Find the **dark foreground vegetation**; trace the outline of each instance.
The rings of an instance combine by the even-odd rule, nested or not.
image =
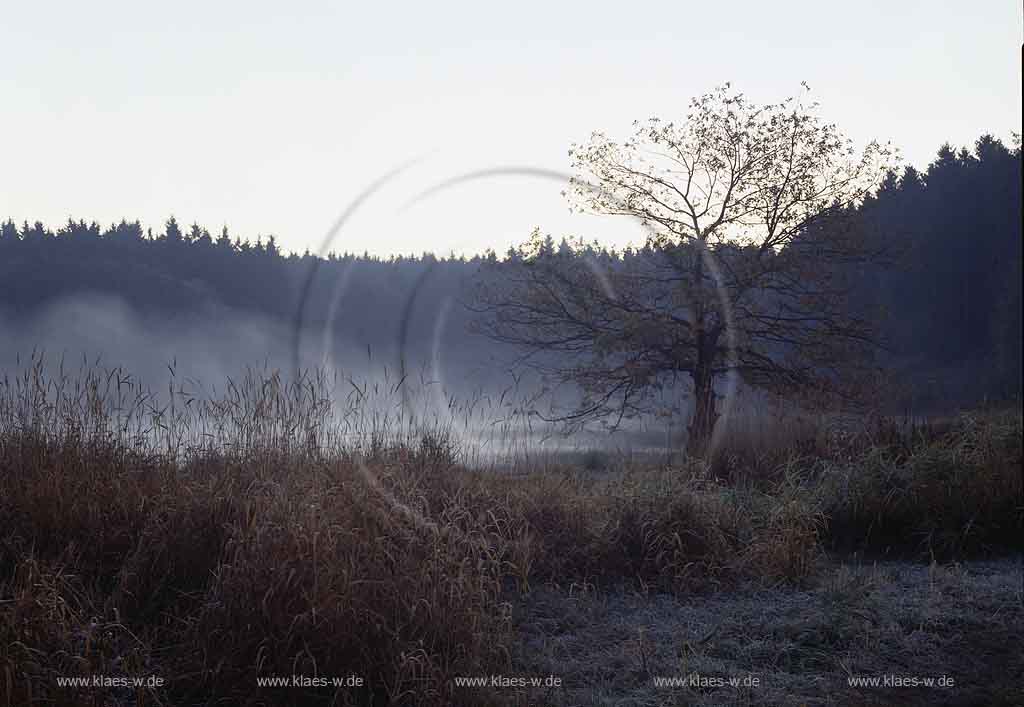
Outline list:
[[[916,427],[880,418],[847,430],[824,424],[773,430],[768,447],[733,431],[711,461],[673,467],[608,459],[599,473],[572,466],[511,475],[467,468],[449,427],[371,419],[357,444],[331,432],[332,408],[313,378],[291,383],[255,376],[229,387],[221,399],[160,408],[119,372],[92,372],[77,381],[47,379],[38,366],[0,386],[0,705],[119,705],[312,704],[362,705],[759,704],[1018,704],[1024,694],[1024,660],[1010,646],[1024,629],[1020,589],[968,573],[969,560],[997,561],[1019,552],[1022,525],[1021,412],[990,409]],[[852,691],[829,679],[856,673],[940,673],[954,670],[960,691]],[[767,689],[655,688],[656,675],[739,670],[758,672]],[[561,688],[460,687],[460,676],[533,675],[542,671],[562,677]],[[364,686],[260,687],[260,676],[360,677]],[[58,677],[162,677],[161,687],[60,686]]]

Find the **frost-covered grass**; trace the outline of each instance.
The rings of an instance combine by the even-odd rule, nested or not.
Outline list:
[[[967,683],[1021,670],[1019,659],[1005,654],[1010,636],[1020,633],[1021,600],[1005,567],[990,576],[947,563],[1012,555],[1021,536],[1020,411],[965,415],[944,426],[909,430],[878,422],[846,434],[810,427],[778,432],[776,447],[728,436],[713,460],[669,466],[605,458],[600,464],[550,463],[514,474],[484,472],[467,464],[450,421],[380,416],[355,424],[359,445],[332,427],[336,405],[313,377],[290,382],[254,374],[227,386],[221,398],[161,406],[117,373],[91,371],[83,379],[48,379],[37,366],[0,386],[0,705],[47,704],[539,704],[524,688],[458,688],[455,677],[479,675],[561,675],[564,687],[543,695],[540,704],[711,704],[721,696],[652,688],[656,673],[757,671],[770,687],[727,698],[765,705],[792,694],[811,704],[858,703],[835,684],[843,670],[951,674]],[[365,687],[266,688],[256,684],[262,676],[354,676],[364,679]],[[60,687],[58,676],[162,676],[161,688]]]

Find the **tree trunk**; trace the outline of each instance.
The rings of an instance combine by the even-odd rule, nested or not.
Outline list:
[[[692,373],[694,385],[694,408],[689,429],[688,446],[687,451],[690,458],[705,458],[708,452],[712,435],[717,418],[713,368],[717,338],[717,334],[708,331],[708,322],[709,294],[705,286],[704,259],[707,247],[705,234],[701,234],[699,248],[693,253],[692,278],[695,293],[694,310],[694,324],[696,339],[696,366]],[[700,233],[695,221],[694,228]]]
[[[689,430],[687,453],[692,458],[705,458],[708,453],[713,431],[718,418],[716,407],[716,398],[710,366],[699,366],[693,377],[694,385],[694,410],[692,414]]]

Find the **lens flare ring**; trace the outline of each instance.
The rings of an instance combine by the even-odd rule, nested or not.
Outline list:
[[[292,329],[292,363],[295,376],[301,372],[302,333],[313,285],[321,262],[331,251],[343,228],[362,205],[396,178],[420,162],[420,158],[405,163],[379,177],[349,203],[325,235],[316,257],[311,263],[301,289]],[[725,325],[729,374],[726,379],[719,420],[710,442],[710,454],[716,450],[731,414],[738,387],[736,368],[736,336],[730,298],[714,253],[701,240],[695,239],[703,260],[714,281]],[[450,189],[487,179],[514,176],[566,183],[573,179],[571,174],[559,170],[514,165],[480,169],[453,176],[421,191],[402,205],[397,213],[403,213]],[[432,400],[436,412],[445,412],[449,407],[444,393],[443,350],[442,341],[452,303],[449,296],[441,302],[432,327],[430,365]],[[437,264],[430,263],[419,276],[404,303],[400,322],[397,361],[401,381],[407,376],[409,332],[416,302]],[[353,263],[348,263],[333,287],[321,341],[321,361],[330,365],[334,339],[333,325],[342,299],[349,285]],[[386,499],[401,507],[403,513],[424,527],[436,529],[436,524],[387,494],[363,459],[359,459],[360,471],[374,487],[383,493]],[[609,299],[617,302],[618,296],[611,281],[598,263],[585,256],[583,261]],[[608,202],[623,207],[624,202],[600,187],[576,178],[573,183],[595,193]],[[415,419],[407,384],[401,383],[403,413]],[[651,237],[656,235],[653,226],[634,216]]]

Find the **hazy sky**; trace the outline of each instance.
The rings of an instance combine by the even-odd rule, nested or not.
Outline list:
[[[502,250],[526,237],[531,228],[622,243],[638,234],[627,221],[569,214],[558,183],[522,177],[497,177],[454,188],[400,213],[399,206],[418,192],[457,174],[503,165],[568,170],[567,147],[597,129],[625,137],[636,118],[683,116],[690,97],[727,80],[757,101],[775,101],[794,93],[805,79],[828,117],[858,142],[892,139],[910,163],[925,167],[943,141],[969,145],[984,131],[1006,138],[1021,125],[1022,6],[1008,0],[961,2],[759,2],[548,2],[487,3],[111,2],[76,3],[3,2],[0,35],[0,218],[40,219],[55,228],[70,216],[103,222],[138,218],[158,231],[168,215],[246,236],[274,233],[284,248],[315,250],[346,205],[374,179],[411,159],[423,158],[364,204],[333,246],[336,250],[394,252]]]

